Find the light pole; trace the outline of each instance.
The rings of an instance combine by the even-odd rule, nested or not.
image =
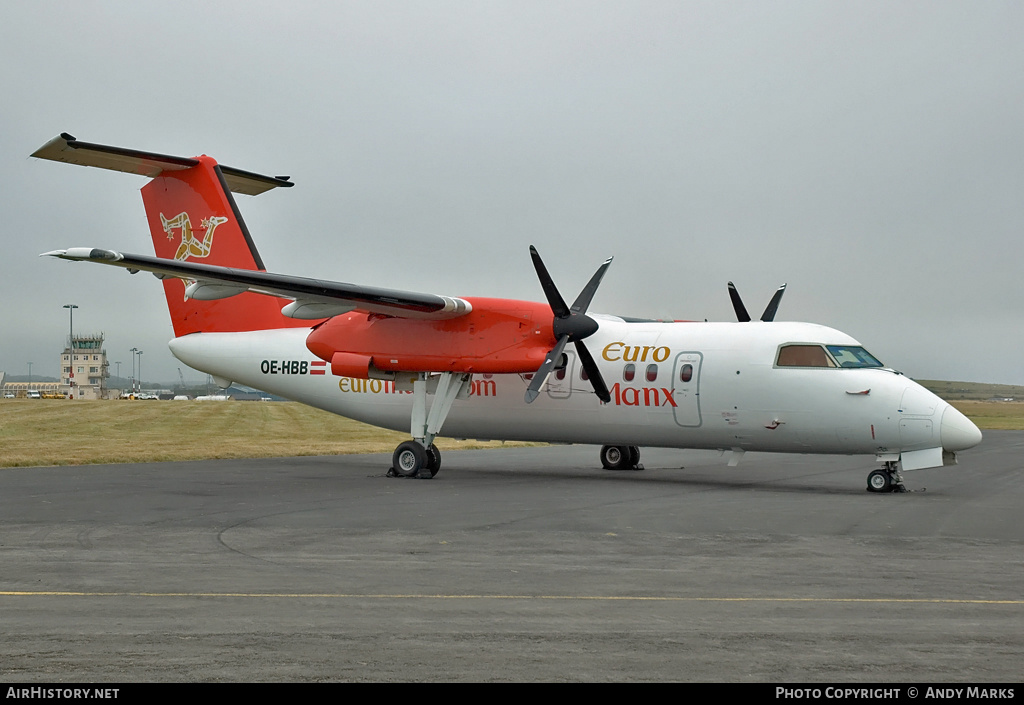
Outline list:
[[[133,364],[132,375],[130,381],[131,394],[134,395],[135,391],[135,382],[136,384],[135,369],[136,356],[135,353],[139,350],[136,348],[131,348],[130,351],[132,354],[132,366]]]
[[[139,392],[141,395],[141,388],[142,384],[141,375],[141,357],[143,353],[143,350],[138,350],[136,353],[138,357],[138,382]]]
[[[62,307],[69,310],[69,369],[69,375],[68,379],[69,391],[69,397],[74,399],[73,385],[74,387],[73,344],[73,311],[79,307],[74,304],[66,304]]]
[[[119,372],[121,362],[119,361],[115,361],[116,368],[117,372],[116,371],[116,376],[120,381],[120,370]],[[120,385],[120,382],[117,383]]]
[[[29,378],[29,387],[31,387],[32,383],[32,367],[33,363],[32,362],[28,362]]]

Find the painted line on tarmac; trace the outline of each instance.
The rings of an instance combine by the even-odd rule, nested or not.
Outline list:
[[[963,604],[986,605],[1024,605],[1024,600],[1017,599],[1007,600],[960,598],[836,598],[764,597],[701,597],[643,596],[557,595],[447,594],[408,594],[404,593],[386,594],[326,593],[216,592],[127,592],[45,591],[0,591],[0,597],[109,597],[176,598],[266,598],[416,600],[428,599],[445,600],[544,600],[646,602],[801,603],[860,603],[883,604]]]

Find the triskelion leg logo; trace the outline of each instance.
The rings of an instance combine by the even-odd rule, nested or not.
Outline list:
[[[201,221],[203,232],[200,238],[196,238],[193,232],[188,212],[183,212],[168,220],[163,213],[159,213],[163,228],[169,240],[173,240],[175,230],[180,230],[180,244],[174,256],[175,260],[184,261],[190,258],[205,258],[209,256],[212,248],[214,232],[217,226],[228,221],[228,217],[212,216],[205,218]]]

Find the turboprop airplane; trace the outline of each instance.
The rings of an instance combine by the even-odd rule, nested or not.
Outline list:
[[[156,257],[88,247],[55,250],[44,255],[150,272],[162,281],[175,335],[168,345],[179,361],[213,376],[223,388],[234,381],[377,426],[411,432],[393,453],[392,475],[430,478],[440,470],[441,458],[433,440],[442,433],[448,437],[596,444],[605,469],[637,468],[641,446],[723,450],[734,467],[746,451],[873,455],[882,466],[868,474],[867,488],[878,493],[903,489],[901,471],[955,464],[956,452],[978,445],[982,434],[972,422],[945,401],[879,361],[851,336],[822,325],[773,321],[784,287],[780,288],[759,321],[753,323],[731,281],[729,289],[739,322],[665,322],[589,313],[589,305],[612,259],[603,262],[571,306],[565,302],[534,247],[530,253],[547,303],[491,298],[440,296],[268,273],[231,194],[257,195],[276,187],[292,187],[289,177],[265,176],[220,165],[207,155],[185,158],[81,142],[64,133],[36,151],[34,157],[143,175],[152,180],[141,189]]]

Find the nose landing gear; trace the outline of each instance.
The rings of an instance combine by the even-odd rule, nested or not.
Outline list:
[[[867,482],[867,490],[870,492],[882,493],[891,492],[908,492],[903,483],[903,479],[898,469],[898,461],[886,461],[883,468],[874,470],[868,475]]]
[[[602,465],[605,469],[614,470],[622,470],[631,469],[642,470],[643,466],[639,464],[640,456],[640,451],[638,446],[603,446],[600,453],[600,457]]]

